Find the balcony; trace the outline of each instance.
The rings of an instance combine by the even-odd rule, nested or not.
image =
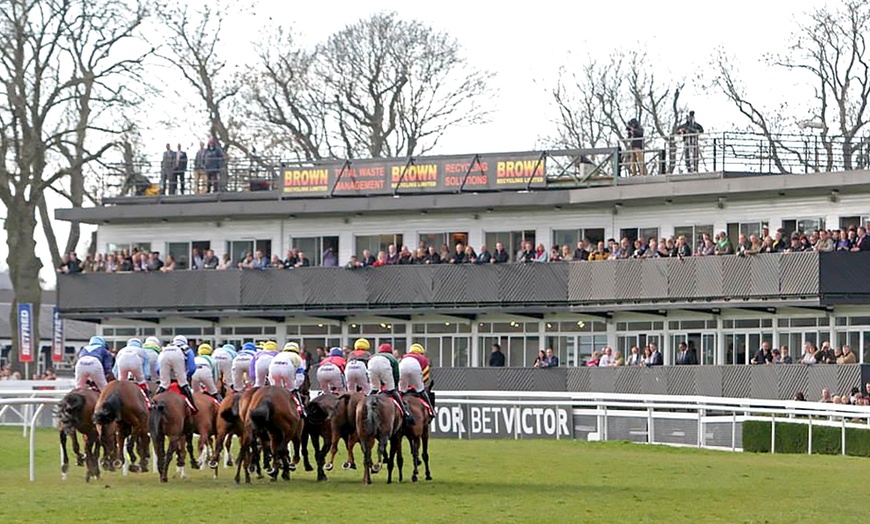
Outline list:
[[[857,298],[847,293],[850,278],[868,274],[870,255],[862,253],[827,254],[797,253],[746,257],[728,256],[534,264],[472,265],[418,265],[355,269],[313,267],[290,270],[179,271],[167,273],[90,274],[58,275],[58,306],[67,318],[127,317],[160,318],[169,315],[209,316],[259,315],[278,316],[330,314],[445,312],[473,314],[485,311],[524,312],[568,311],[593,313],[620,310],[658,310],[681,307],[708,309],[724,307],[776,307],[780,305],[820,305],[829,295],[841,304]],[[855,291],[870,297],[870,283],[864,282]]]

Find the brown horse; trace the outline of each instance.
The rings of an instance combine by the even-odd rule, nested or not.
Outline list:
[[[188,436],[188,444],[192,449],[193,433],[199,434],[199,438],[196,455],[191,454],[191,465],[195,470],[206,465],[217,473],[219,450],[216,446],[217,422],[219,405],[212,396],[202,392],[195,392],[194,397],[198,411],[190,416],[191,427]]]
[[[291,468],[289,446],[292,441],[302,438],[302,420],[298,413],[296,405],[286,389],[273,386],[266,386],[257,390],[252,397],[245,418],[245,430],[241,439],[241,447],[235,480],[240,483],[240,469],[245,466],[245,481],[250,484],[250,470],[247,466],[253,458],[255,440],[264,436],[268,437],[273,464],[267,472],[273,481],[277,480],[280,465],[283,480],[289,480]],[[298,456],[293,459],[298,463]]]
[[[309,403],[307,409],[307,418],[304,425],[304,431],[302,439],[302,451],[306,471],[312,471],[308,455],[308,440],[310,439],[314,448],[317,467],[317,481],[323,481],[327,480],[324,470],[325,455],[332,446],[333,437],[332,426],[332,419],[339,402],[338,398],[335,394],[328,392],[320,395]],[[323,441],[321,446],[321,437]]]
[[[228,467],[233,465],[230,449],[233,435],[237,436],[240,441],[245,431],[245,419],[250,402],[257,388],[252,388],[239,393],[232,393],[224,399],[220,406],[217,427],[216,449],[220,449],[222,445],[226,447],[227,457],[226,463]],[[256,439],[252,452],[253,456],[248,462],[247,467],[251,468],[251,472],[256,471],[259,479],[263,477],[259,459],[260,442]],[[235,462],[241,460],[241,449]]]
[[[397,459],[400,483],[402,479],[402,463],[401,444],[403,425],[403,417],[402,410],[396,405],[392,399],[382,394],[377,393],[370,395],[358,405],[356,413],[356,424],[357,436],[364,453],[364,471],[363,480],[364,484],[371,484],[371,474],[380,472],[382,462],[386,462],[388,471],[387,483],[392,483],[393,462]],[[372,447],[377,443],[378,464],[374,464],[372,458]],[[389,455],[387,455],[387,445],[388,441],[390,445]]]
[[[356,423],[356,416],[357,406],[366,396],[360,392],[350,392],[339,395],[335,411],[331,419],[332,432],[333,438],[331,442],[329,460],[325,465],[325,471],[333,470],[333,465],[339,441],[344,439],[348,453],[348,460],[341,465],[343,470],[356,469],[353,448],[357,442]]]
[[[99,435],[93,419],[94,409],[99,397],[97,392],[88,388],[71,390],[59,403],[56,411],[59,421],[59,433],[62,455],[62,478],[66,480],[69,467],[69,459],[67,451],[67,437],[71,436],[73,443],[73,450],[76,456],[77,466],[86,465],[87,469],[85,480],[89,482],[91,477],[100,478],[99,463]],[[77,435],[77,431],[83,434],[85,446],[85,455],[81,454]]]
[[[94,421],[97,426],[101,441],[105,451],[104,469],[113,470],[121,466],[125,475],[127,471],[144,472],[148,471],[149,450],[149,436],[148,411],[142,391],[131,381],[111,381],[100,395],[94,410]],[[129,465],[125,460],[124,454],[125,442],[131,439],[126,447],[130,460]],[[135,464],[137,458],[133,451],[135,444],[138,448],[139,466]]]
[[[427,481],[432,479],[429,467],[429,459],[428,448],[430,424],[432,418],[428,409],[424,404],[419,395],[415,393],[404,394],[405,400],[414,419],[415,425],[404,425],[404,435],[409,441],[412,457],[413,469],[411,481],[416,482],[419,480],[418,469],[420,463],[421,447],[422,449],[422,460],[425,466],[425,478]]]
[[[168,468],[174,452],[176,457],[179,475],[182,479],[186,478],[185,462],[187,435],[192,425],[191,411],[181,394],[173,390],[169,390],[160,393],[154,397],[150,420],[151,435],[153,442],[157,459],[157,467],[161,482],[168,482]],[[166,438],[170,439],[167,450],[166,446]]]

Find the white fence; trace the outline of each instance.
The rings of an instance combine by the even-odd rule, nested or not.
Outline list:
[[[870,429],[870,406],[856,406],[824,403],[692,396],[640,395],[598,393],[472,391],[438,391],[436,416],[431,425],[433,436],[457,438],[511,438],[518,439],[545,438],[591,440],[625,440],[641,443],[742,451],[742,423],[754,419],[771,423],[771,450],[775,452],[775,422],[786,422],[807,425],[808,453],[812,453],[812,427],[825,426],[841,428],[841,452],[846,455],[846,428]],[[25,437],[30,436],[30,480],[34,481],[34,428],[53,425],[49,412],[71,388],[71,383],[61,381],[43,382],[18,381],[11,384],[0,382],[0,425],[21,425]],[[54,386],[53,390],[34,389]]]

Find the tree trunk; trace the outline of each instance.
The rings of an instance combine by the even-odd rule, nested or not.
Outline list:
[[[14,298],[10,314],[10,321],[12,341],[12,348],[9,354],[9,362],[12,367],[23,371],[18,355],[19,344],[18,335],[18,303],[31,303],[33,308],[32,324],[33,328],[33,349],[34,361],[38,360],[38,352],[40,336],[38,331],[41,300],[41,289],[39,275],[42,264],[36,253],[35,231],[37,226],[36,219],[36,206],[20,196],[15,196],[8,204],[6,224],[8,254],[7,262],[14,293]]]

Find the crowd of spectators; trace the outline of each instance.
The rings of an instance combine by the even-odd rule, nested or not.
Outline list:
[[[852,387],[848,392],[841,394],[833,394],[829,388],[823,388],[818,402],[823,403],[870,406],[870,381],[864,385],[863,391],[860,387]],[[791,400],[798,401],[810,401],[802,391],[797,391]]]

